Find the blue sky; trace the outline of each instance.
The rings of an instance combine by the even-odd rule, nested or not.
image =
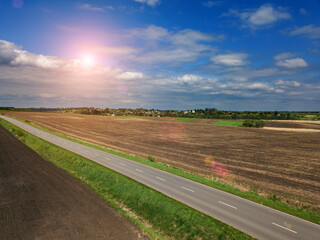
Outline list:
[[[19,107],[65,107],[78,106],[174,109],[187,109],[211,107],[227,110],[268,110],[320,111],[320,1],[313,0],[303,1],[286,0],[278,1],[249,1],[223,0],[219,1],[145,0],[136,0],[36,1],[10,0],[0,2],[0,105]]]

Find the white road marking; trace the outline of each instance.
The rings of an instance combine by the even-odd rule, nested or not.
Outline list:
[[[235,207],[226,203],[225,203],[221,201],[218,202],[222,204],[223,204],[232,208],[237,209],[237,207]]]
[[[139,169],[135,169],[138,170],[136,171],[143,172],[143,171]]]
[[[285,227],[273,222],[272,223],[272,224],[284,229],[285,229],[296,234],[297,234],[297,232]]]
[[[90,151],[86,150],[83,150],[83,151],[88,153]]]
[[[111,159],[106,157],[106,158],[104,159],[109,160]]]
[[[191,192],[194,192],[194,190],[189,189],[185,187],[182,187],[182,188]]]
[[[126,164],[122,163],[118,163],[121,165],[126,166]]]
[[[160,177],[155,177],[158,179],[163,180],[161,181],[166,181],[166,180]]]

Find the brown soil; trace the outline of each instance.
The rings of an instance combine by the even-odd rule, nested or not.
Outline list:
[[[152,118],[116,117],[77,115],[54,113],[6,112],[7,115],[30,121],[41,126],[66,135],[119,151],[144,157],[151,154],[155,157],[156,161],[164,163],[208,177],[218,177],[223,181],[230,183],[238,182],[244,183],[267,192],[271,192],[285,197],[289,197],[311,205],[319,207],[320,195],[320,132],[294,132],[276,131],[261,129],[214,125],[210,120],[200,120],[185,122],[173,122],[173,118]]]
[[[305,129],[316,129],[320,130],[320,121],[292,121],[283,120],[279,121],[267,121],[266,123],[266,127],[284,128]]]
[[[87,186],[73,177],[63,170],[44,160],[37,154],[15,138],[0,125],[0,239],[73,239],[77,240],[82,239],[147,239],[138,228],[134,224],[124,217],[120,215],[100,198]]]

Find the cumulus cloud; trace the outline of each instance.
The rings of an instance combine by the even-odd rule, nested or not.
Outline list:
[[[159,4],[160,4],[160,0],[135,0],[135,2],[143,3],[148,5],[152,7],[154,7]]]
[[[28,51],[23,51],[21,47],[11,42],[0,40],[0,63],[9,65],[13,66],[22,65],[27,65],[40,67],[45,68],[57,68],[62,66],[64,62],[60,59],[56,57],[50,56],[39,55],[27,52]]]
[[[256,9],[250,9],[240,12],[236,10],[232,9],[227,13],[224,13],[223,16],[233,16],[237,17],[241,19],[243,23],[243,26],[248,27],[255,29],[261,27],[267,26],[272,24],[278,21],[283,20],[289,19],[292,17],[291,16],[284,8],[280,7],[276,8],[274,7],[270,4],[265,4]]]
[[[3,64],[10,64],[17,56],[19,51],[20,51],[21,47],[18,46],[13,43],[6,41],[0,40],[0,65]]]
[[[83,3],[85,4],[78,4],[77,7],[79,9],[92,11],[103,12],[104,10],[105,9],[101,7],[93,6],[94,5]]]
[[[304,59],[300,58],[292,58],[290,59],[281,60],[277,62],[276,61],[276,65],[281,67],[292,68],[303,67],[307,67],[308,65],[305,61]]]
[[[225,35],[217,35],[204,33],[190,29],[186,29],[177,31],[170,31],[164,28],[152,25],[145,28],[138,28],[127,31],[127,38],[131,38],[135,40],[139,39],[141,46],[141,53],[137,54],[129,59],[137,62],[149,64],[161,63],[178,64],[185,62],[191,62],[197,60],[201,55],[215,51],[208,43],[214,41],[220,41],[224,39]]]
[[[230,67],[241,66],[251,63],[243,60],[248,57],[248,55],[243,53],[231,53],[229,54],[224,54],[218,55],[211,57],[211,60],[216,64],[222,65]]]
[[[309,25],[303,26],[301,27],[297,27],[293,30],[289,32],[289,35],[293,36],[300,35],[307,37],[311,39],[319,39],[320,37],[320,27],[311,24]]]
[[[108,103],[118,103],[131,92],[143,90],[144,86],[138,83],[144,78],[143,74],[139,72],[125,71],[119,68],[98,65],[88,66],[81,61],[76,59],[69,60],[57,57],[34,54],[24,50],[19,46],[11,42],[1,40],[0,43],[0,97],[10,93],[13,97],[10,99],[28,99],[30,105],[33,98],[37,105],[43,103],[56,105],[61,104],[66,107],[65,103],[72,104],[76,106],[87,105],[85,101],[89,99],[98,102],[108,101]],[[127,88],[126,94],[119,94],[119,86]]]
[[[274,55],[274,59],[278,61],[284,59],[291,58],[295,56],[295,54],[290,52],[285,52],[280,54],[279,54],[275,56]]]

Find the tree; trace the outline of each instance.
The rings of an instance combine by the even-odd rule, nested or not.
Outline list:
[[[265,121],[261,120],[259,120],[255,122],[255,127],[258,128],[263,128],[265,125]]]
[[[247,127],[253,127],[254,125],[253,124],[253,120],[249,119],[245,119],[247,120],[244,120],[242,126]]]

